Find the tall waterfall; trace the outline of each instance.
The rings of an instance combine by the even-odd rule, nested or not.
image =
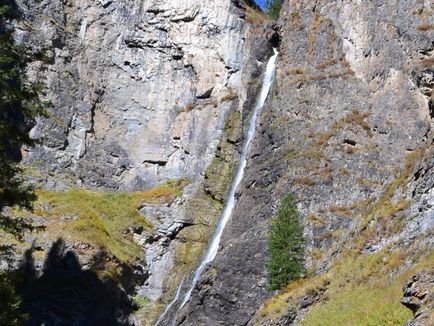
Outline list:
[[[235,203],[235,197],[236,191],[243,178],[249,152],[250,145],[254,137],[256,126],[258,116],[265,102],[274,79],[275,71],[275,67],[278,51],[274,48],[274,54],[269,60],[266,69],[260,95],[255,106],[249,122],[247,136],[242,152],[238,169],[234,179],[221,217],[211,240],[208,248],[200,264],[195,271],[194,276],[188,289],[183,295],[182,291],[186,278],[183,279],[172,302],[168,305],[163,313],[157,321],[156,326],[160,324],[173,309],[177,310],[172,320],[176,320],[176,313],[187,303],[190,298],[191,294],[207,264],[213,261],[217,253],[223,231],[232,213]]]

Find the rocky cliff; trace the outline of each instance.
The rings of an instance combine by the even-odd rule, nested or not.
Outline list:
[[[195,290],[191,301],[179,323],[183,325],[254,325],[280,325],[297,324],[314,325],[375,324],[402,323],[409,318],[409,311],[400,306],[401,288],[412,273],[432,263],[432,232],[434,223],[430,201],[432,144],[433,8],[431,3],[413,1],[379,2],[285,1],[278,24],[281,41],[276,83],[272,97],[264,109],[235,211],[225,233],[221,250]],[[266,247],[268,224],[280,199],[289,191],[296,196],[305,227],[307,275],[263,303],[263,299],[271,296],[267,289],[267,274],[264,266],[268,255]]]
[[[125,192],[135,209],[140,209],[148,224],[115,226],[116,232],[138,245],[144,253],[135,255],[135,267],[117,277],[123,280],[132,274],[135,284],[123,282],[120,297],[127,301],[137,293],[146,309],[134,318],[117,318],[126,323],[145,323],[155,317],[171,299],[179,282],[198,262],[223,205],[239,155],[245,124],[257,95],[265,62],[276,46],[279,51],[276,80],[260,118],[234,212],[223,234],[220,250],[193,291],[191,299],[174,322],[179,325],[340,325],[353,324],[372,325],[402,324],[412,316],[400,301],[405,284],[403,303],[418,313],[411,325],[429,325],[432,307],[432,268],[433,194],[432,132],[434,72],[434,6],[428,1],[285,1],[276,26],[240,1],[144,1],[26,1],[21,4],[26,16],[18,36],[49,52],[52,62],[46,67],[33,67],[33,76],[45,78],[51,106],[49,117],[40,119],[31,134],[40,144],[24,151],[24,163],[30,171],[29,178],[50,192],[80,187],[109,192],[109,200],[126,201],[125,197],[110,197],[112,191]],[[280,291],[268,291],[266,269],[269,222],[286,193],[293,193],[302,217],[306,244],[306,274]],[[62,202],[46,194],[32,218],[48,227],[43,235],[29,237],[37,250],[47,252],[60,226],[76,220],[77,211],[60,214],[60,222],[53,227],[48,217]],[[73,237],[65,245],[79,253],[81,264],[98,245],[87,239],[83,244]],[[123,263],[117,246],[111,244],[107,260],[118,269]],[[129,309],[122,309],[123,317],[133,314]]]
[[[33,45],[48,49],[53,63],[42,73],[53,108],[48,119],[41,119],[32,131],[32,136],[42,144],[26,152],[25,162],[47,172],[46,187],[58,188],[82,185],[127,190],[148,188],[163,180],[184,177],[197,180],[211,160],[224,125],[224,117],[235,95],[240,92],[240,74],[243,56],[243,21],[230,1],[215,1],[208,3],[193,1],[70,1],[55,3],[48,1],[22,3],[27,19],[26,26],[33,31],[27,35]]]
[[[38,142],[35,147],[23,149],[23,161],[28,179],[46,190],[40,192],[35,212],[23,214],[45,230],[27,235],[26,240],[32,244],[38,277],[42,277],[50,248],[61,237],[63,242],[59,260],[68,252],[73,253],[81,268],[102,270],[115,269],[110,273],[131,298],[136,293],[141,305],[153,312],[145,311],[141,317],[150,322],[163,307],[158,300],[168,301],[183,273],[192,267],[208,239],[229,186],[241,138],[243,104],[247,97],[247,90],[241,81],[244,62],[245,4],[228,1],[151,1],[23,1],[19,3],[24,19],[16,24],[17,38],[37,49],[44,49],[49,59],[48,65],[34,64],[29,74],[35,79],[44,80],[46,87],[45,97],[50,103],[47,117],[40,117],[30,136]],[[96,255],[101,249],[106,263],[99,264]],[[59,320],[56,312],[49,311],[47,320]],[[28,245],[16,243],[22,255]],[[207,212],[205,216],[198,214],[198,209]],[[40,306],[31,309],[44,311]],[[139,317],[129,320],[138,323]],[[63,305],[59,310],[69,309]]]

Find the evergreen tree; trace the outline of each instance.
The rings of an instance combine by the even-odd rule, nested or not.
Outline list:
[[[42,52],[35,53],[27,46],[15,43],[13,25],[14,21],[20,18],[18,8],[13,0],[0,0],[0,7],[0,229],[10,233],[18,238],[22,237],[24,231],[33,227],[21,219],[8,217],[4,212],[6,207],[17,207],[31,209],[32,203],[35,199],[35,195],[30,187],[24,184],[20,176],[21,170],[18,164],[21,158],[20,149],[22,145],[33,145],[28,133],[36,116],[43,113],[43,105],[40,99],[41,84],[29,81],[26,76],[26,69],[29,62],[43,59]],[[23,325],[25,316],[20,310],[21,299],[15,290],[18,274],[3,269],[0,273],[0,325]],[[0,246],[0,258],[9,263],[11,246]]]
[[[23,184],[20,174],[22,172],[18,164],[21,157],[20,152],[21,145],[32,145],[32,141],[29,136],[29,127],[33,124],[35,117],[43,112],[43,105],[40,99],[39,95],[42,88],[41,84],[29,81],[26,76],[26,70],[28,63],[35,60],[42,59],[41,53],[35,53],[27,46],[16,43],[13,34],[13,21],[19,18],[19,12],[14,0],[2,0],[0,6],[0,228],[19,237],[25,229],[32,227],[20,219],[13,219],[4,215],[4,208],[15,206],[30,209],[35,196],[30,187]]]
[[[278,18],[283,4],[283,0],[267,0],[267,12],[272,18],[276,19]]]
[[[0,325],[16,326],[23,325],[26,316],[19,310],[21,302],[20,298],[17,294],[15,288],[16,283],[17,285],[16,275],[11,273],[3,272],[0,275]]]
[[[273,290],[279,289],[291,280],[299,277],[305,270],[303,262],[304,250],[303,228],[301,224],[300,217],[292,195],[288,194],[282,201],[276,217],[272,223],[268,243],[269,252],[271,257],[267,263],[269,275],[269,287]]]

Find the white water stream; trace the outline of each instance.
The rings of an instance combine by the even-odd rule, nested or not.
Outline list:
[[[183,296],[181,293],[184,285],[185,277],[179,286],[174,299],[167,307],[158,320],[155,326],[159,325],[174,306],[182,299],[177,312],[187,303],[190,298],[192,292],[205,268],[215,257],[217,253],[223,231],[232,213],[235,203],[235,197],[236,191],[244,176],[244,170],[247,163],[247,159],[251,142],[255,133],[257,118],[265,102],[274,79],[275,71],[275,67],[278,51],[274,48],[274,54],[269,60],[267,65],[263,82],[261,92],[250,119],[248,127],[247,137],[243,149],[238,169],[230,190],[223,213],[219,221],[206,253],[202,261],[195,271],[193,279],[187,292]]]

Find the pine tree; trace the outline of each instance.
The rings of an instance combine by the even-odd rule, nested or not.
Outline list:
[[[28,47],[22,44],[17,44],[14,38],[13,21],[19,18],[19,12],[14,0],[3,0],[0,5],[0,228],[20,238],[24,230],[32,227],[20,219],[13,219],[4,215],[4,208],[13,206],[30,209],[35,196],[31,188],[23,183],[20,177],[21,170],[18,164],[21,157],[20,148],[24,145],[32,145],[32,141],[29,136],[29,127],[33,124],[35,117],[43,112],[43,105],[39,95],[43,86],[39,83],[31,82],[26,78],[26,69],[29,62],[41,59],[41,53],[35,53]]]
[[[42,88],[41,84],[29,81],[26,76],[26,70],[29,62],[42,59],[42,52],[36,53],[25,45],[16,43],[14,37],[13,22],[20,18],[18,8],[13,0],[1,0],[0,5],[0,229],[10,233],[18,238],[22,237],[24,231],[33,227],[22,219],[12,218],[3,213],[6,207],[17,207],[31,209],[36,196],[30,187],[24,184],[20,176],[22,171],[19,166],[21,146],[34,144],[29,136],[29,128],[34,122],[36,116],[43,113],[43,105],[39,95]],[[26,316],[20,311],[21,299],[15,290],[18,274],[3,269],[0,273],[0,325],[23,325]],[[10,260],[10,246],[0,246],[0,257],[7,262]]]
[[[279,289],[284,285],[286,285],[289,281],[299,277],[305,270],[303,262],[304,250],[303,228],[301,224],[300,217],[292,195],[288,194],[282,201],[276,217],[272,223],[268,243],[268,249],[271,257],[267,263],[269,275],[269,287],[273,290]]]
[[[272,18],[277,19],[279,16],[283,4],[283,0],[267,0],[267,12]]]

